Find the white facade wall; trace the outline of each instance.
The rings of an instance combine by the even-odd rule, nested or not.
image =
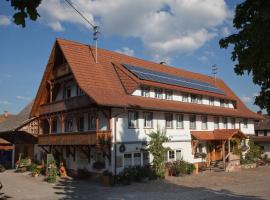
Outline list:
[[[141,143],[144,141],[149,141],[148,135],[151,131],[155,131],[158,129],[166,131],[166,135],[170,138],[170,142],[163,145],[169,147],[173,150],[181,150],[182,155],[184,160],[194,163],[197,162],[202,162],[201,158],[195,159],[192,153],[190,128],[189,127],[189,114],[184,114],[184,128],[180,129],[176,128],[176,114],[178,113],[173,113],[173,128],[169,129],[165,129],[165,112],[157,111],[153,111],[153,128],[149,129],[144,128],[143,110],[139,110],[138,128],[132,128],[132,129],[128,127],[128,110],[120,109],[112,109],[112,116],[117,116],[117,121],[114,117],[112,121],[116,121],[112,126],[112,130],[113,142],[117,142],[116,149],[117,153],[117,157],[122,157],[122,164],[123,162],[123,154],[128,153],[140,152],[140,150],[146,147]],[[201,115],[197,114],[196,117],[196,131],[210,131],[214,130],[214,116],[207,115],[207,130],[202,130],[201,123]],[[241,131],[246,134],[254,134],[254,121],[249,118],[247,129],[241,122]],[[236,118],[235,128],[238,129],[239,127],[239,122],[244,121],[240,118]],[[120,144],[124,144],[126,148],[125,152],[121,153],[119,150]],[[232,128],[231,119],[230,117],[226,117],[228,122],[227,127],[228,129]],[[223,129],[222,118],[220,115],[219,123],[219,127]],[[117,168],[117,173],[123,169],[123,166]],[[114,166],[115,159],[112,157],[112,166]],[[113,154],[114,156],[114,147],[112,147]],[[205,147],[202,151],[206,152]],[[115,130],[115,123],[116,125],[116,133]],[[150,162],[152,159],[150,155]],[[119,158],[118,159],[118,166],[119,164]]]

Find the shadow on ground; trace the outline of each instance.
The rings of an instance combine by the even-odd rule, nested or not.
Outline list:
[[[125,186],[116,186],[108,188],[100,186],[96,183],[91,182],[87,181],[73,180],[62,180],[54,187],[56,194],[63,197],[62,199],[87,199],[96,200],[94,199],[103,200],[134,200],[138,199],[141,200],[145,199],[150,200],[169,200],[173,199],[190,200],[200,199],[231,200],[263,200],[263,198],[255,196],[239,195],[235,194],[230,191],[226,190],[218,190],[218,191],[203,187],[188,187],[174,184],[166,180],[160,181],[152,181],[148,183],[135,183],[131,185]]]

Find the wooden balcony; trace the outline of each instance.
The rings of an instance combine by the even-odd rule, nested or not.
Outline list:
[[[52,113],[56,112],[63,111],[80,108],[86,107],[90,105],[91,103],[91,102],[88,96],[84,95],[85,96],[78,96],[63,100],[43,105],[40,106],[39,113],[40,115]]]
[[[110,139],[111,133],[110,131],[102,131],[98,132],[94,131],[92,132],[85,132],[65,133],[49,134],[39,135],[38,138],[38,145],[48,146],[51,145],[60,145],[58,146],[67,145],[94,145],[98,144],[98,141],[100,137],[104,138],[105,139]]]

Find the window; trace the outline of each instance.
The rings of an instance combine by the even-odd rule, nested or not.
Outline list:
[[[219,129],[219,118],[220,117],[216,116],[214,118],[214,129]]]
[[[235,125],[236,121],[235,123],[235,118],[231,118],[231,128],[234,129],[235,129]]]
[[[84,117],[82,116],[81,115],[78,119],[78,131],[83,132],[84,130]]]
[[[203,145],[201,143],[197,145],[196,152],[198,153],[202,153],[203,151]]]
[[[248,128],[248,120],[247,119],[243,119],[243,122],[244,128]]]
[[[153,126],[153,113],[151,112],[144,112],[143,116],[144,114],[144,128],[152,128]]]
[[[132,154],[130,153],[126,154],[124,154],[124,167],[127,167],[132,166]]]
[[[64,95],[63,93],[64,99],[72,98],[71,97],[71,86],[65,86],[64,89]]]
[[[170,100],[174,99],[173,98],[173,91],[171,90],[166,90],[165,93],[165,99]]]
[[[81,96],[85,95],[84,91],[77,85],[77,96]]]
[[[91,113],[89,113],[88,116],[88,130],[96,130],[96,118],[97,118],[95,114]]]
[[[133,154],[134,160],[133,158],[134,166],[141,166],[141,153],[135,153]]]
[[[175,151],[173,150],[169,150],[168,153],[169,155],[168,156],[169,160],[175,160]]]
[[[182,93],[182,101],[184,102],[188,102],[188,93]]]
[[[148,97],[150,97],[150,87],[144,86],[145,87],[141,87],[141,96]]]
[[[196,103],[201,104],[202,104],[202,95],[198,95],[198,102]]]
[[[176,160],[182,160],[182,157],[181,150],[176,150]]]
[[[144,166],[149,164],[150,163],[149,156],[149,152],[143,152],[143,164]]]
[[[214,97],[209,97],[209,105],[214,106]]]
[[[173,128],[173,114],[171,113],[165,113],[165,127],[168,128]]]
[[[191,103],[198,103],[198,96],[194,94],[191,94]]]
[[[221,107],[225,107],[225,100],[224,99],[220,99],[220,105]]]
[[[53,119],[52,122],[51,134],[52,133],[57,133],[57,119]]]
[[[73,130],[73,119],[71,118],[69,118],[65,120],[65,132],[72,132]]]
[[[128,127],[131,128],[137,128],[138,126],[138,112],[136,111],[129,111],[128,114]]]
[[[176,127],[182,129],[184,128],[184,115],[182,114],[177,114],[176,117]]]
[[[222,119],[223,124],[223,128],[225,129],[229,128],[227,126],[228,121],[226,117],[223,117],[223,121]]]
[[[154,93],[155,91],[155,98],[162,99],[163,99],[163,90],[160,88],[155,88]]]
[[[192,130],[196,129],[196,115],[190,115],[189,117],[190,125],[190,129],[194,129]]]
[[[207,123],[207,116],[201,116],[201,124],[202,128],[201,126],[202,130],[206,130],[208,128]]]

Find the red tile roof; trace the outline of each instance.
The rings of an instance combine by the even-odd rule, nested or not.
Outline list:
[[[247,108],[242,102],[222,80],[218,79],[215,82],[212,77],[156,63],[128,56],[103,49],[98,49],[98,64],[95,63],[95,49],[91,46],[63,39],[57,39],[55,45],[58,45],[63,53],[78,84],[92,100],[99,105],[119,107],[135,107],[144,109],[172,111],[194,113],[206,113],[216,115],[243,117],[258,119],[262,118],[261,117]],[[237,102],[237,109],[226,108],[197,104],[186,103],[175,101],[162,100],[151,98],[147,98],[129,95],[138,87],[143,84],[149,85],[187,92],[214,96],[216,97],[233,100]],[[187,88],[148,81],[142,81],[126,70],[121,64],[129,64],[160,72],[198,80],[210,83],[226,93],[226,95],[222,95],[204,91]],[[42,95],[42,83],[37,94]],[[44,83],[48,77],[44,74],[43,81]],[[51,67],[51,57],[50,59],[47,68]],[[35,110],[38,105],[34,105]],[[49,68],[45,71],[50,71]]]
[[[237,136],[241,138],[246,138],[246,136],[238,129],[217,129],[213,131],[191,131],[191,135],[200,141],[220,140],[227,140],[232,138],[235,136]]]

